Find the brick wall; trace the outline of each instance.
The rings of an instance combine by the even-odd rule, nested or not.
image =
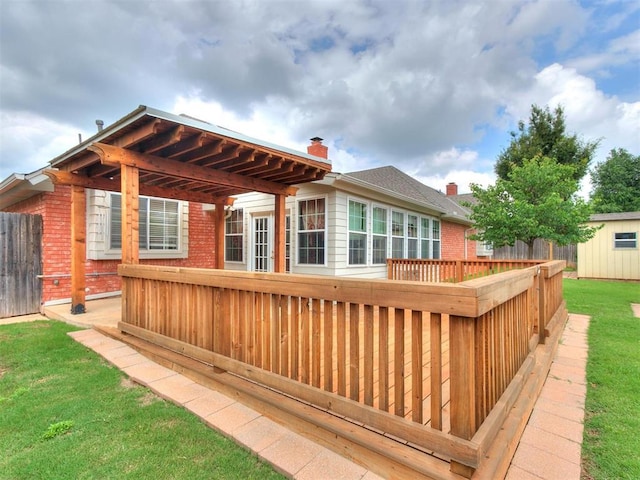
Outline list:
[[[441,241],[442,259],[446,260],[477,259],[476,252],[476,242],[471,240],[466,239],[466,246],[467,254],[465,257],[465,234],[468,236],[471,232],[467,231],[469,227],[459,224],[443,221],[441,224]]]
[[[43,218],[43,302],[70,298],[71,294],[71,234],[70,221],[71,215],[70,186],[56,186],[54,192],[46,192],[9,207],[6,212],[40,214]],[[213,212],[205,212],[200,203],[189,203],[189,253],[186,259],[170,259],[140,260],[142,264],[210,268],[214,268],[215,256]],[[87,295],[92,295],[119,291],[121,287],[120,279],[117,275],[118,260],[87,260],[85,266]]]

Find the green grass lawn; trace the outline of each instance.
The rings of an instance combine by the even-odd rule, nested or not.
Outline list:
[[[591,315],[589,331],[589,353],[587,367],[587,391],[584,440],[582,452],[583,462],[583,479],[640,479],[640,319],[634,317],[629,303],[640,303],[640,283],[565,279],[563,286],[569,312]]]
[[[189,412],[157,397],[144,388],[131,383],[118,369],[107,364],[98,356],[73,340],[66,334],[75,328],[53,320],[0,326],[0,479],[119,479],[124,478],[147,479],[271,479],[283,478],[269,466],[262,463],[253,455],[211,429]]]

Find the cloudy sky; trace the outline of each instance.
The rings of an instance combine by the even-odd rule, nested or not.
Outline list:
[[[310,137],[324,137],[335,172],[345,172],[392,164],[439,190],[452,180],[466,193],[469,183],[493,183],[495,158],[509,143],[509,132],[529,116],[531,105],[564,105],[568,129],[585,140],[602,139],[596,161],[604,160],[611,148],[623,148],[640,155],[640,2],[636,0],[566,1],[562,0],[412,1],[345,0],[159,1],[1,0],[0,5],[0,182],[12,173],[28,173],[46,165],[50,160],[96,132],[95,119],[111,124],[141,104],[175,113],[183,113],[268,141],[304,151]]]

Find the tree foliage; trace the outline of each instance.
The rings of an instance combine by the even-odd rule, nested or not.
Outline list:
[[[527,125],[522,121],[518,122],[518,132],[511,132],[511,141],[509,146],[499,154],[494,170],[500,179],[507,180],[510,172],[514,166],[522,166],[525,160],[540,156],[553,158],[558,164],[573,166],[572,178],[578,181],[583,178],[593,157],[599,142],[583,142],[575,135],[568,135],[566,129],[564,111],[560,105],[551,113],[548,106],[543,109],[534,104],[531,109],[529,121]]]
[[[591,194],[591,201],[593,210],[598,213],[612,213],[640,211],[640,155],[634,156],[624,149],[612,149],[605,162],[597,165],[591,172],[593,187]]]
[[[533,255],[533,245],[536,237],[562,245],[584,242],[593,237],[597,229],[588,227],[584,224],[589,220],[590,210],[586,202],[577,196],[578,182],[575,178],[573,165],[560,165],[552,158],[540,156],[535,157],[511,168],[507,179],[498,178],[495,184],[485,189],[475,184],[470,186],[477,203],[469,206],[472,212],[470,217],[478,232],[470,237],[475,240],[491,243],[495,248],[513,244],[519,239],[528,245],[530,259]]]

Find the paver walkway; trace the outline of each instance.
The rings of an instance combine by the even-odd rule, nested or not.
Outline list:
[[[584,408],[586,392],[586,378],[585,374],[588,349],[587,333],[590,316],[570,314],[547,378],[511,463],[505,480],[579,480],[581,473],[581,449],[583,434]]]

